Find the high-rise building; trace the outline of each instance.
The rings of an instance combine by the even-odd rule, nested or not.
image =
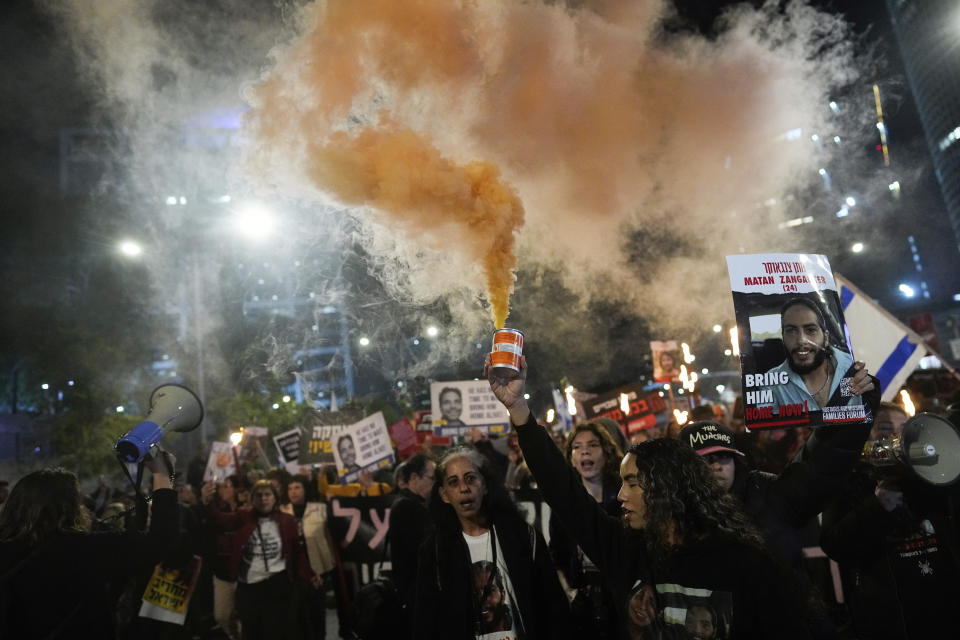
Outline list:
[[[958,247],[960,247],[960,5],[954,0],[887,0],[887,5],[906,71],[919,114]]]

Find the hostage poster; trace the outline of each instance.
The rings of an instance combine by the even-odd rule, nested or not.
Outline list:
[[[465,381],[435,382],[431,384],[431,412],[434,435],[446,437],[466,434],[471,429],[476,428],[481,431],[496,434],[506,433],[509,429],[509,413],[492,393],[486,380],[469,380]]]
[[[393,466],[395,458],[386,423],[382,412],[378,412],[344,428],[334,439],[333,453],[340,481],[345,484],[357,481],[361,470],[373,472],[380,468]]]
[[[850,393],[850,381],[854,374],[854,358],[832,270],[826,256],[807,254],[760,254],[728,256],[727,261],[732,288],[738,333],[742,376],[745,424],[748,429],[761,428],[820,426],[827,424],[860,423],[870,419],[861,396]]]

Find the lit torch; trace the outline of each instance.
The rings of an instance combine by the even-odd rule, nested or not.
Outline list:
[[[567,404],[568,409],[568,413],[572,416],[576,415],[577,411],[576,402],[573,394],[575,390],[573,386],[572,385],[565,387],[565,393]]]
[[[905,388],[900,391],[900,396],[905,412],[909,417],[913,417],[916,413],[916,409],[914,404],[909,393]]]
[[[625,416],[630,416],[630,407],[628,394],[624,393],[619,394],[620,400],[620,408]]]
[[[232,449],[235,465],[235,473],[240,474],[240,467],[238,455],[238,448],[243,439],[244,434],[242,426],[239,431],[232,432],[229,437],[229,439],[232,445]]]
[[[729,330],[731,345],[731,351],[733,356],[739,357],[740,353],[739,347],[738,328],[735,326]]]
[[[686,424],[687,420],[688,412],[686,411],[681,411],[677,409],[673,409],[673,413],[676,423],[681,426]]]

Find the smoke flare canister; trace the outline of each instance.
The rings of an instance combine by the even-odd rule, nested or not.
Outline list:
[[[491,366],[506,369],[519,373],[523,346],[523,333],[515,329],[504,328],[495,331],[493,341],[491,356]]]

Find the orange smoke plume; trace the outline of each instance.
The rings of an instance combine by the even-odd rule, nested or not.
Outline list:
[[[473,259],[482,266],[495,326],[502,329],[508,314],[508,304],[515,277],[514,233],[523,223],[524,209],[516,193],[500,181],[498,169],[489,163],[475,162],[460,166],[445,158],[432,146],[410,129],[395,124],[387,124],[376,127],[364,127],[355,136],[339,130],[326,143],[309,145],[307,173],[317,185],[331,192],[347,204],[370,205],[401,227],[411,237],[421,238],[434,249],[444,248],[470,252]]]
[[[367,3],[317,3],[306,8],[303,21],[311,27],[293,45],[270,75],[252,91],[257,106],[246,120],[258,146],[269,153],[302,145],[302,166],[311,185],[348,205],[373,208],[372,215],[388,227],[401,231],[410,241],[465,257],[480,268],[496,328],[504,327],[515,276],[515,233],[524,223],[524,208],[515,190],[501,181],[499,168],[489,162],[477,161],[460,164],[445,156],[427,138],[406,124],[394,122],[387,107],[380,107],[376,116],[357,116],[358,103],[374,110],[382,99],[374,88],[363,82],[365,72],[380,76],[400,93],[427,78],[439,81],[460,76],[477,61],[470,42],[457,35],[464,29],[470,12],[433,2],[417,2],[416,12],[403,3],[378,0]],[[431,52],[403,44],[412,41],[423,43],[429,34],[437,42]]]

